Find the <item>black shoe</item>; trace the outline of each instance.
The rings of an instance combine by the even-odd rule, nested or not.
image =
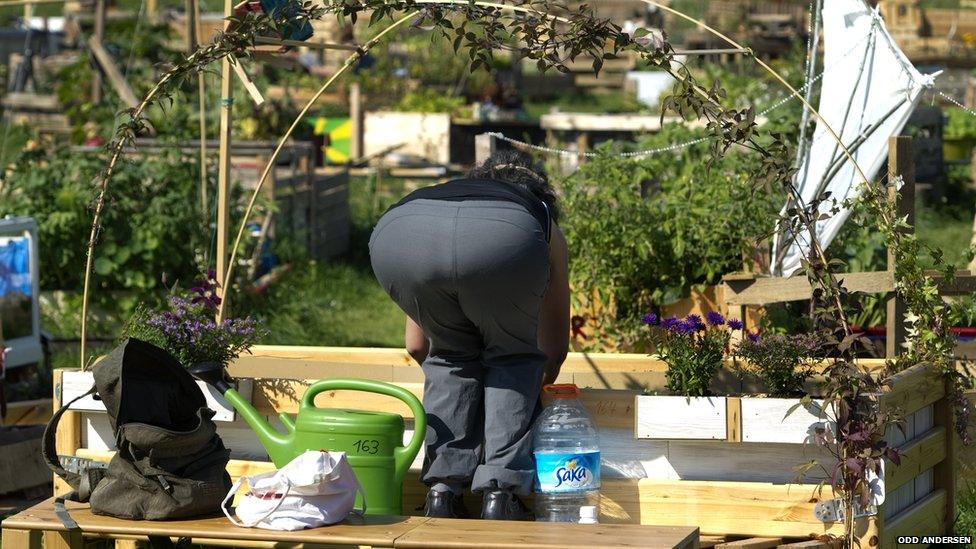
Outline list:
[[[491,520],[505,520],[528,521],[534,520],[534,515],[522,501],[519,497],[510,491],[499,489],[486,489],[483,494],[482,519]]]
[[[450,491],[436,491],[432,489],[428,491],[424,508],[424,516],[434,518],[469,518],[470,515],[463,501],[462,496]]]

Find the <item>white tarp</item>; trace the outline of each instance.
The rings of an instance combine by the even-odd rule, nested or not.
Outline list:
[[[860,0],[824,0],[822,15],[824,48],[823,66],[830,69],[824,71],[818,111],[840,137],[868,178],[874,178],[886,159],[888,138],[899,133],[911,114],[924,88],[930,86],[934,77],[920,74],[911,64],[885,29],[878,13]],[[857,196],[862,181],[851,162],[818,119],[809,150],[799,167],[794,183],[806,204],[827,190],[838,203]],[[774,274],[789,275],[796,271],[810,248],[807,235],[784,236],[781,232],[774,243],[772,264]],[[849,211],[843,208],[839,213],[817,224],[818,239],[824,247],[834,238],[849,215]],[[828,213],[833,204],[821,204],[821,212]]]

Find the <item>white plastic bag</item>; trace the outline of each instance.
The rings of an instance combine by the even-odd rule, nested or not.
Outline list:
[[[248,477],[240,477],[226,497],[222,508],[229,520],[236,525],[274,530],[291,531],[333,524],[343,521],[353,511],[357,493],[362,495],[363,509],[355,513],[360,514],[365,513],[366,501],[362,488],[349,465],[344,452],[306,451],[279,470]],[[226,506],[245,482],[250,488],[240,499],[235,509],[237,520],[232,516]]]

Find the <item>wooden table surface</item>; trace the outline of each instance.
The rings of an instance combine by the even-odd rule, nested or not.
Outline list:
[[[327,527],[289,532],[237,527],[233,525],[223,516],[209,518],[166,521],[133,521],[91,514],[88,504],[68,502],[67,507],[71,516],[85,534],[121,535],[126,536],[165,535],[172,537],[182,537],[255,541],[385,547],[393,547],[395,540],[428,520],[422,517],[387,516],[368,516],[363,519],[352,517],[345,522]],[[61,531],[66,529],[53,511],[53,498],[3,520],[2,529]]]
[[[68,502],[68,511],[86,536],[130,538],[154,535],[194,538],[198,540],[220,540],[239,541],[243,545],[275,543],[284,546],[301,544],[393,548],[410,548],[545,549],[595,549],[609,547],[660,549],[692,549],[698,547],[699,533],[697,527],[653,526],[622,524],[592,526],[554,523],[440,519],[398,516],[368,516],[363,519],[352,518],[338,525],[292,532],[284,532],[234,526],[224,517],[167,521],[134,521],[93,515],[88,505]],[[2,521],[3,534],[28,531],[65,532],[65,528],[54,512],[52,498]],[[19,548],[16,539],[12,547]]]
[[[446,519],[431,519],[396,540],[395,548],[408,549],[431,548],[524,549],[598,549],[614,547],[654,549],[681,549],[698,547],[699,532],[697,527],[619,524],[595,526],[574,524],[535,522],[505,522],[503,528],[495,521]]]

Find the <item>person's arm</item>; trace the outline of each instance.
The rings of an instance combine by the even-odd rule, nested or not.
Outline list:
[[[560,229],[554,225],[550,245],[550,270],[549,285],[541,306],[538,338],[540,347],[547,357],[544,379],[544,383],[549,384],[554,382],[567,355],[570,335],[570,296],[568,276],[568,250],[565,237]]]
[[[406,350],[419,364],[423,363],[427,356],[429,351],[429,342],[426,335],[421,327],[409,317],[406,317],[405,334],[405,346]]]

